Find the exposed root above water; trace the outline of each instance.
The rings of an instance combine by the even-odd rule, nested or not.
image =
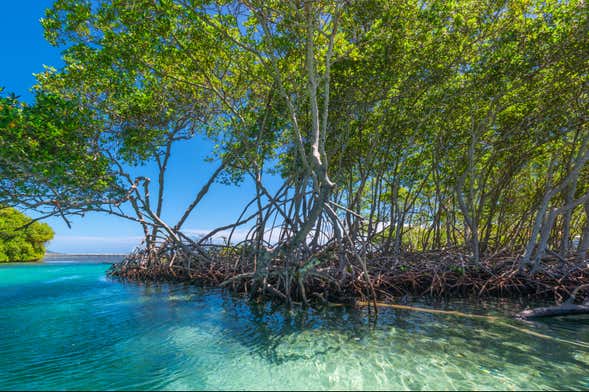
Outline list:
[[[150,250],[140,249],[129,255],[122,263],[113,265],[109,272],[110,276],[137,281],[162,281],[187,282],[204,286],[222,287],[237,293],[246,294],[253,299],[263,298],[279,300],[288,303],[295,302],[325,304],[332,302],[353,303],[357,301],[373,301],[396,302],[405,296],[459,297],[509,297],[513,296],[548,299],[560,304],[575,294],[579,301],[589,295],[589,287],[583,284],[589,280],[589,263],[573,258],[563,261],[546,259],[541,270],[532,272],[521,268],[516,257],[503,255],[487,258],[475,263],[458,250],[443,250],[419,253],[409,253],[396,258],[381,254],[367,254],[365,264],[357,255],[326,246],[313,253],[293,252],[296,258],[287,257],[270,249],[256,252],[248,242],[234,246],[205,245],[197,247],[169,245]]]

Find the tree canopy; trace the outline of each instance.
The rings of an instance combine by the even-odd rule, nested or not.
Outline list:
[[[0,177],[0,203],[5,206],[17,206],[37,211],[46,216],[71,214],[94,207],[102,201],[113,197],[109,185],[112,180],[105,157],[96,147],[95,134],[96,126],[86,110],[75,103],[64,99],[54,94],[38,92],[34,104],[30,105],[21,102],[13,95],[0,94]]]
[[[538,269],[546,253],[586,258],[589,240],[588,22],[587,6],[583,0],[443,1],[400,0],[306,1],[107,0],[102,2],[57,0],[42,21],[48,41],[64,48],[65,67],[38,74],[38,102],[29,109],[6,97],[3,105],[5,136],[3,187],[4,196],[35,195],[28,208],[60,204],[48,213],[79,213],[85,209],[103,211],[136,221],[142,226],[149,255],[174,243],[198,258],[208,258],[195,250],[219,231],[250,227],[246,242],[254,249],[253,266],[244,261],[243,271],[252,269],[255,282],[279,279],[283,294],[297,284],[304,297],[304,275],[316,267],[317,254],[331,247],[339,280],[355,265],[368,277],[367,255],[386,254],[397,260],[403,253],[455,247],[463,248],[471,264],[501,252],[517,255],[521,268]],[[164,222],[165,184],[172,147],[198,135],[208,137],[216,146],[211,153],[219,166],[176,222]],[[236,221],[196,240],[183,233],[182,226],[215,181],[239,183],[245,179],[255,182],[257,191]],[[127,167],[150,162],[159,168],[157,178],[131,175]],[[266,173],[280,173],[285,184],[272,195],[265,185]],[[61,142],[74,147],[63,156],[49,152]],[[268,262],[288,258],[279,272],[269,272]],[[50,165],[71,159],[71,167]]]

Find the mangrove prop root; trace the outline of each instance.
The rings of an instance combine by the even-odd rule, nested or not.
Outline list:
[[[398,258],[377,253],[366,255],[366,266],[359,262],[352,252],[342,253],[332,245],[319,247],[317,251],[294,253],[295,259],[282,255],[263,258],[255,257],[256,247],[253,242],[246,242],[239,246],[199,246],[194,250],[168,243],[154,250],[140,249],[130,255],[120,264],[114,265],[109,272],[110,276],[133,281],[159,281],[184,282],[205,286],[223,287],[237,293],[247,293],[251,298],[266,297],[289,303],[302,302],[334,303],[343,302],[350,304],[356,300],[367,301],[394,302],[401,296],[462,297],[501,297],[512,296],[553,300],[558,303],[567,297],[580,302],[589,295],[589,265],[581,260],[570,259],[564,264],[559,260],[545,262],[540,270],[532,276],[525,271],[521,271],[515,257],[502,256],[483,259],[479,263],[465,262],[465,256],[457,250],[442,250],[435,252],[407,253]],[[346,274],[341,274],[341,257],[346,257]]]
[[[569,296],[569,303],[547,309],[560,311],[585,310],[589,305],[573,305],[570,301],[589,296],[589,265],[585,262],[572,259],[566,262],[547,263],[533,276],[519,269],[514,257],[505,256],[485,259],[478,263],[464,263],[465,257],[461,252],[444,250],[433,252],[406,254],[401,258],[377,254],[367,254],[365,266],[352,256],[348,261],[349,270],[342,279],[338,273],[339,260],[333,256],[334,249],[326,247],[307,255],[308,259],[298,259],[296,263],[309,265],[309,260],[313,260],[311,267],[292,269],[295,262],[284,257],[270,257],[265,260],[261,271],[246,243],[241,249],[230,246],[201,246],[194,250],[168,243],[156,249],[139,249],[128,256],[122,263],[113,265],[108,272],[109,276],[132,281],[152,281],[185,282],[204,286],[223,287],[237,293],[245,293],[253,299],[265,297],[291,304],[301,304],[313,299],[329,306],[342,306],[355,303],[359,306],[383,307],[483,320],[500,324],[508,328],[541,338],[588,348],[589,344],[553,337],[510,324],[494,316],[479,315],[450,310],[431,309],[383,302],[394,301],[398,296],[427,294],[434,297],[463,296],[502,296],[511,295],[559,299]],[[520,313],[528,316],[540,314],[538,309]],[[372,293],[372,298],[367,298],[366,293]]]

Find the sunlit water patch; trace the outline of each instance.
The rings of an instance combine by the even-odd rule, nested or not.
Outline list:
[[[506,315],[521,305],[506,301],[480,304],[454,302],[437,306],[498,316],[495,321],[389,309],[382,310],[376,322],[371,321],[363,311],[338,307],[321,311],[289,310],[279,306],[248,305],[245,301],[216,291],[178,285],[146,285],[116,282],[104,278],[108,265],[92,264],[0,265],[0,389],[54,390],[155,389],[308,389],[479,389],[589,389],[589,317],[559,318],[528,324],[512,320]]]

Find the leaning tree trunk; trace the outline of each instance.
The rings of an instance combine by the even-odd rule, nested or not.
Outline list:
[[[569,209],[568,211],[564,213],[563,218],[562,235],[559,252],[562,258],[566,257],[569,252],[570,236],[571,226],[571,222],[573,209]],[[575,193],[577,188],[576,183],[572,183],[566,190],[565,204],[569,204],[573,202]]]
[[[547,247],[548,240],[554,224],[556,216],[568,213],[581,204],[589,201],[589,192],[577,199],[572,201],[563,207],[557,208],[552,209],[549,213],[542,229],[541,239],[537,249],[536,254],[534,265],[532,271],[535,271],[539,266],[541,259],[546,251]]]
[[[589,250],[589,200],[584,204],[585,216],[585,224],[583,230],[582,237],[577,250],[577,255],[582,259],[586,258]]]
[[[557,186],[551,186],[553,175],[553,170],[555,167],[556,159],[552,160],[549,166],[547,182],[547,188],[536,216],[535,222],[533,226],[532,233],[520,262],[520,266],[523,267],[529,264],[533,251],[537,244],[537,238],[543,228],[543,223],[546,218],[549,204],[553,197],[569,185],[577,182],[582,168],[589,159],[589,148],[587,148],[589,141],[589,135],[587,135],[584,140],[579,150],[573,166],[565,178]],[[550,218],[546,221],[550,224]],[[543,248],[538,251],[544,252]],[[541,237],[540,242],[544,241]]]

